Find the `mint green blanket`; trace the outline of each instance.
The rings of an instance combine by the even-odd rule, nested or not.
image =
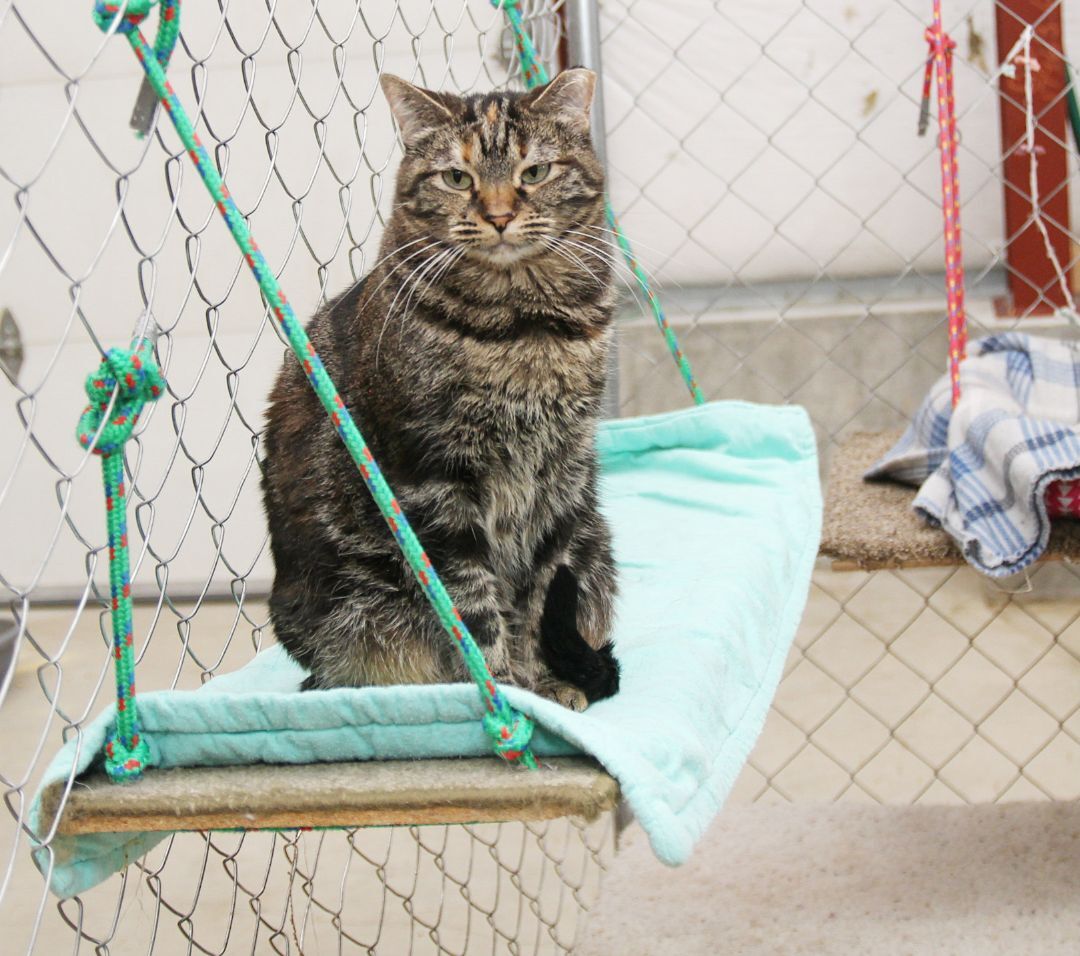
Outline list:
[[[594,755],[620,783],[623,796],[648,834],[657,857],[671,865],[685,861],[734,784],[764,722],[806,600],[820,533],[821,500],[814,436],[804,410],[724,401],[654,417],[607,422],[601,429],[604,510],[612,522],[620,571],[620,594],[615,643],[623,674],[619,694],[578,714],[512,686],[505,689],[511,704],[535,718],[537,756],[585,752]],[[297,693],[303,672],[275,646],[237,672],[218,677],[196,692],[164,691],[139,695],[140,715],[156,766],[442,757],[489,754],[477,693],[471,685],[406,686]],[[71,896],[100,882],[148,850],[165,835],[124,833],[55,838],[52,845],[51,888],[60,896]],[[81,745],[67,744],[49,766],[42,788],[98,763],[112,712],[107,712],[83,729]],[[40,791],[31,812],[31,827],[41,834]],[[38,849],[36,859],[48,872],[49,852]]]

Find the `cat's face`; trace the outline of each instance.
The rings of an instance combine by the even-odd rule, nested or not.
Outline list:
[[[463,98],[419,89],[394,76],[383,76],[382,83],[407,149],[397,179],[395,217],[406,222],[408,239],[425,236],[476,261],[505,268],[540,257],[553,257],[562,246],[562,258],[588,235],[596,235],[603,202],[603,173],[589,140],[589,114],[596,78],[589,70],[567,70],[545,86],[524,94],[500,92]]]

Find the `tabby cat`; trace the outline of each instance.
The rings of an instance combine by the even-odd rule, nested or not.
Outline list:
[[[617,692],[619,671],[609,643],[616,581],[608,528],[598,509],[595,440],[612,334],[614,291],[604,228],[603,173],[590,142],[589,117],[596,75],[574,68],[529,93],[500,92],[462,97],[416,88],[398,77],[384,76],[382,82],[405,147],[379,261],[364,278],[311,319],[308,332],[495,676],[578,709]],[[310,672],[304,688],[461,681],[467,674],[298,365],[290,360],[277,378],[269,407],[263,486],[276,574],[269,606],[275,633],[288,652]]]

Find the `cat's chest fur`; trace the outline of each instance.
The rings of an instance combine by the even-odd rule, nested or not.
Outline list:
[[[575,499],[586,477],[582,466],[591,459],[595,415],[603,385],[607,351],[607,335],[586,339],[561,339],[545,336],[525,337],[509,343],[467,343],[458,353],[458,380],[450,416],[475,468],[474,494],[481,507],[482,521],[496,567],[511,575],[528,569],[536,546],[558,518],[567,501]]]

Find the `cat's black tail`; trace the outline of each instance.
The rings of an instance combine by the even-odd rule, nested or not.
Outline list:
[[[610,641],[598,649],[592,647],[580,633],[577,626],[578,580],[569,567],[562,565],[557,570],[548,591],[540,625],[540,647],[544,662],[555,677],[580,689],[590,703],[614,695],[619,690],[619,665],[613,654]]]

